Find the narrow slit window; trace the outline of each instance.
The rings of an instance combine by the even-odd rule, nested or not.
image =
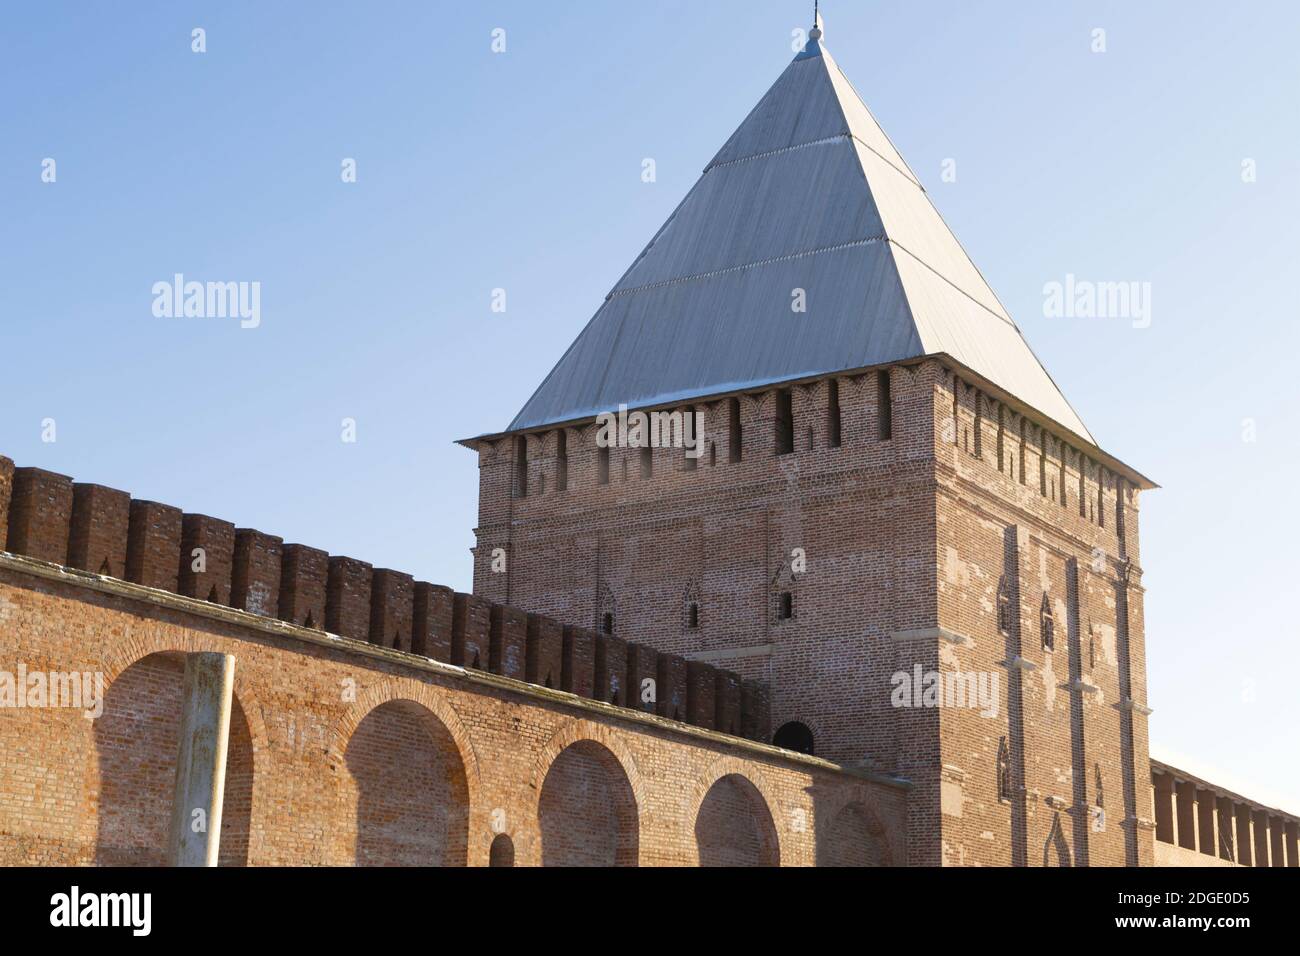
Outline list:
[[[1115,528],[1120,547],[1120,556],[1124,558],[1126,545],[1123,506],[1124,482],[1122,478],[1116,476],[1115,483]]]
[[[597,453],[597,483],[600,485],[608,485],[610,481],[610,449],[607,447],[599,447]]]
[[[1060,444],[1060,451],[1059,483],[1060,491],[1060,503],[1063,508],[1068,508],[1067,477],[1067,448],[1064,444]]]
[[[1006,737],[1002,737],[999,742],[996,771],[998,799],[1002,801],[1011,801],[1011,775],[1009,750]]]
[[[694,407],[688,407],[683,414],[683,421],[682,442],[684,450],[684,469],[689,472],[698,470],[699,456],[703,448],[698,416]]]
[[[556,481],[556,491],[561,492],[568,491],[568,466],[567,443],[567,432],[562,429],[556,432],[556,450],[557,458]]]
[[[1021,485],[1026,484],[1026,477],[1025,460],[1027,444],[1026,435],[1026,420],[1021,416],[1019,426],[1019,461],[1018,480]]]
[[[1010,590],[1006,577],[1004,575],[999,581],[997,595],[997,619],[999,632],[1004,636],[1010,636],[1012,632],[1012,604]]]
[[[1040,610],[1040,626],[1042,647],[1046,650],[1054,651],[1055,626],[1054,615],[1049,596],[1044,593]]]
[[[515,483],[516,496],[522,498],[528,495],[528,476],[527,443],[526,436],[518,436],[515,440],[515,466],[516,470]]]
[[[776,452],[778,456],[792,453],[794,449],[794,430],[792,392],[788,389],[781,389],[776,391],[775,426],[775,438]]]
[[[729,458],[730,463],[737,463],[742,461],[742,444],[743,440],[740,409],[740,402],[738,398],[731,398],[728,403],[729,413],[729,430],[728,434]]]
[[[1086,475],[1087,467],[1086,460],[1080,453],[1079,460],[1079,483],[1078,487],[1079,509],[1080,517],[1087,519],[1088,515],[1086,482]]]
[[[653,448],[647,446],[640,449],[640,475],[642,479],[650,479],[653,475]]]
[[[841,437],[842,421],[840,404],[838,380],[832,379],[827,382],[828,400],[828,424],[827,428],[828,444],[830,448],[839,448],[841,444]]]
[[[794,605],[792,592],[786,592],[780,593],[778,608],[778,620],[789,620],[793,618],[794,614]]]
[[[1104,471],[1098,468],[1096,515],[1098,523],[1101,528],[1105,528],[1106,524],[1105,519],[1105,491],[1106,479]]]
[[[892,441],[892,402],[891,379],[889,370],[882,370],[877,373],[877,401],[878,437],[880,441]],[[956,420],[954,414],[954,425]]]
[[[996,457],[997,459],[997,467],[1000,474],[1004,472],[1005,462],[1004,442],[1005,434],[1004,407],[999,403],[997,407]]]
[[[1045,431],[1039,428],[1039,475],[1040,495],[1046,497],[1048,493],[1046,470],[1048,439]]]
[[[952,413],[953,445],[960,447],[962,443],[961,441],[959,407],[959,391],[960,381],[954,376],[952,387]]]

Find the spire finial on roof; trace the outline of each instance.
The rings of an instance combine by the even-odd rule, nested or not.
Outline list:
[[[824,24],[819,11],[819,0],[815,0],[814,21],[814,25],[809,34],[809,38],[814,41],[820,40],[824,34]]]

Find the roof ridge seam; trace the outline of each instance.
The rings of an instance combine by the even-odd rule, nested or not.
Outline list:
[[[627,289],[612,291],[606,298],[607,302],[615,298],[643,291],[715,277],[773,264],[880,242],[890,241],[884,233],[827,246],[755,261],[738,265],[646,284]]]
[[[855,135],[854,138],[859,140],[866,148],[917,186],[924,192],[924,188],[915,174],[911,171],[901,153],[888,135],[850,79],[834,57],[827,50],[825,58],[830,65],[827,72],[830,79],[830,68],[834,69],[856,99],[885,141],[893,150],[899,161],[903,163],[903,169]],[[852,125],[849,121],[843,103],[836,90],[836,98],[848,129],[852,134]]]
[[[847,139],[856,142],[866,149],[922,192],[926,192],[925,187],[911,174],[906,169],[902,169],[860,137],[851,131],[847,131],[832,136],[761,152],[720,162],[712,162],[703,170],[701,177],[712,171],[791,152],[815,146],[825,145]]]
[[[887,237],[888,242],[909,255],[915,261],[981,308],[988,312],[1000,321],[1008,325],[1020,335],[1023,340],[1023,335],[1013,320],[991,309],[985,304],[922,258],[917,254],[891,237]]]
[[[764,151],[746,156],[720,162],[715,161],[705,168],[702,175],[706,174],[715,169],[728,167],[807,148],[836,142],[840,140],[852,138],[852,133],[846,132],[801,143]]]
[[[881,153],[864,140],[850,132],[849,137],[866,149],[922,192],[928,196],[924,186],[910,173],[894,164],[890,159]]]

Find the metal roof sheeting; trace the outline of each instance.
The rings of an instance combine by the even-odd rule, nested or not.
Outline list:
[[[510,426],[511,431],[591,417],[620,405],[649,406],[944,352],[1091,443],[1096,442],[1052,381],[907,166],[822,45],[810,42],[735,132]],[[807,312],[791,309],[795,289],[805,289]]]

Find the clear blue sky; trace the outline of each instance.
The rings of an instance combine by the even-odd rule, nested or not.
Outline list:
[[[0,450],[14,458],[467,589],[477,490],[476,459],[452,441],[505,426],[716,151],[791,58],[790,31],[810,21],[811,0],[562,3],[9,3],[0,30],[0,375]],[[827,43],[1102,445],[1164,485],[1144,498],[1142,532],[1152,737],[1156,750],[1300,811],[1297,711],[1300,635],[1295,612],[1299,396],[1292,361],[1298,344],[1295,254],[1300,246],[1299,5],[1292,3],[827,2]],[[154,318],[151,286],[179,272],[196,279],[260,281],[263,324]],[[1118,320],[1043,318],[1043,285],[1066,277],[1152,283],[1151,327]],[[339,441],[342,418],[357,419],[358,442]],[[357,159],[358,183],[340,182],[343,158]],[[191,53],[192,28],[207,30],[207,53]],[[491,291],[506,288],[508,312],[491,312]],[[657,160],[658,182],[640,181],[644,157]],[[57,183],[40,182],[44,158],[56,159]],[[506,29],[506,53],[491,52],[491,30]],[[1106,30],[1106,53],[1091,52],[1093,29]],[[56,420],[57,442],[41,442],[44,418]],[[1242,160],[1256,161],[1257,182],[1242,182]],[[1255,442],[1243,442],[1243,419],[1254,420]],[[958,181],[940,179],[951,157]]]

